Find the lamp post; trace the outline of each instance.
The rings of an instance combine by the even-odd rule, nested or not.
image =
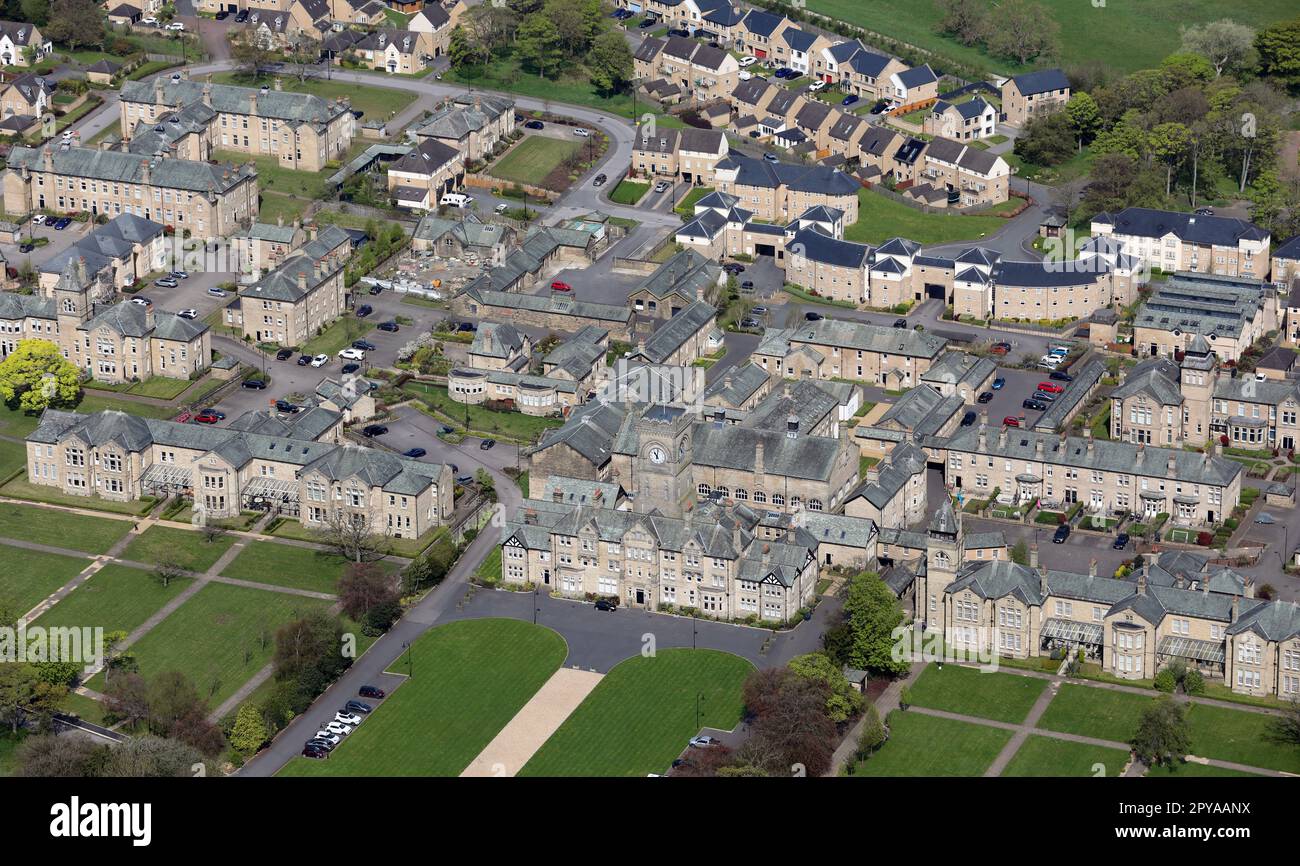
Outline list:
[[[540,609],[538,605],[538,588],[537,584],[534,584],[533,603],[533,624],[536,625],[538,621],[538,616],[540,612]]]
[[[701,706],[703,697],[702,692],[697,692],[696,702],[695,725],[695,729],[698,734],[700,728]]]
[[[407,658],[408,668],[408,677],[413,679],[413,657],[411,653],[411,643],[407,640],[403,645]]]

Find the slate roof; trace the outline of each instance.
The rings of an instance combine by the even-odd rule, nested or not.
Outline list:
[[[784,16],[774,14],[755,9],[751,9],[744,19],[744,25],[749,32],[765,37],[770,38],[773,33],[784,19]]]
[[[945,397],[931,387],[918,387],[907,391],[875,423],[875,428],[897,427],[910,434],[917,440],[936,435],[942,428],[964,405],[962,398],[956,394]]]
[[[469,354],[502,359],[512,358],[523,350],[526,337],[510,324],[504,323],[482,322],[476,331],[469,350]]]
[[[295,303],[344,266],[345,260],[335,260],[335,270],[320,276],[316,275],[316,266],[330,252],[345,244],[351,245],[351,238],[346,231],[335,225],[329,225],[320,231],[315,239],[308,242],[287,257],[273,270],[253,285],[240,289],[239,296],[261,300],[273,300]],[[299,275],[306,276],[306,289],[299,285]]]
[[[209,88],[211,107],[219,113],[247,115],[253,114],[253,103],[255,99],[257,116],[296,124],[303,123],[317,125],[328,124],[331,120],[350,109],[337,102],[326,100],[313,94],[269,89],[264,91],[254,88],[204,82],[183,77],[178,81],[162,76],[152,80],[128,81],[123,83],[120,95],[121,101],[154,104],[160,100],[163,105],[179,107],[203,101],[205,88]]]
[[[733,153],[718,162],[716,170],[723,171],[736,170],[736,184],[773,189],[783,185],[791,190],[815,193],[832,196],[848,196],[857,194],[861,186],[841,171],[821,166],[807,166],[788,163],[773,163]]]
[[[782,431],[765,430],[731,425],[718,426],[704,423],[695,425],[693,439],[693,463],[700,466],[754,472],[756,464],[756,448],[762,443],[764,473],[824,482],[830,479],[840,452],[840,441],[825,437],[801,435],[791,439]]]
[[[225,166],[190,160],[166,159],[151,162],[138,155],[83,147],[56,148],[46,145],[43,149],[16,145],[11,149],[7,165],[12,169],[26,167],[33,171],[44,171],[43,151],[51,154],[54,173],[65,176],[90,178],[115,182],[143,184],[144,165],[149,164],[151,176],[150,183],[156,187],[175,189],[210,195],[226,192],[257,173],[251,165]]]
[[[1168,359],[1154,358],[1141,362],[1129,370],[1122,383],[1112,391],[1110,396],[1116,398],[1127,398],[1142,392],[1148,394],[1160,405],[1181,405],[1184,399],[1179,383],[1180,377],[1178,366]]]
[[[729,369],[705,389],[703,397],[705,403],[712,406],[714,402],[721,402],[733,406],[740,406],[757,392],[768,381],[769,373],[750,361],[743,365]]]
[[[507,97],[484,93],[471,96],[462,95],[439,108],[416,129],[416,135],[455,140],[459,141],[470,133],[486,126],[505,113],[515,111],[515,101]]]
[[[0,35],[8,37],[13,44],[20,47],[30,46],[33,33],[36,29],[32,24],[24,22],[0,21]]]
[[[896,74],[896,76],[905,87],[910,89],[928,84],[937,81],[938,77],[928,64],[923,64]]]
[[[387,170],[414,174],[431,176],[437,173],[447,165],[459,159],[461,155],[459,151],[434,138],[424,138],[406,154],[389,165]]]
[[[1171,233],[1182,240],[1192,243],[1236,247],[1241,240],[1260,241],[1269,238],[1269,233],[1264,229],[1248,221],[1236,218],[1213,216],[1199,216],[1194,214],[1136,207],[1129,207],[1115,214],[1102,214],[1095,220],[1112,225],[1116,234],[1153,238],[1161,238]]]
[[[927,144],[925,152],[928,157],[983,175],[990,175],[1001,161],[1000,157],[986,150],[982,150],[954,140],[941,137],[936,137]]]
[[[996,366],[991,360],[962,352],[949,350],[945,352],[931,364],[930,369],[921,375],[921,382],[929,384],[939,384],[954,385],[965,383],[974,386],[987,380],[996,370]]]
[[[702,329],[711,325],[717,314],[717,308],[711,304],[701,300],[694,300],[688,305],[662,325],[645,341],[644,346],[635,350],[633,357],[643,357],[652,363],[658,364],[665,363],[668,358]]]
[[[792,344],[804,344],[827,345],[850,349],[932,359],[942,352],[946,344],[946,340],[921,331],[899,329],[848,320],[826,318],[818,321],[801,323],[798,327],[785,330],[785,339]]]
[[[1054,68],[1025,73],[1011,77],[1021,94],[1026,96],[1069,88],[1069,82],[1064,72],[1058,68]]]
[[[926,458],[924,452],[909,443],[903,443],[894,447],[885,461],[875,467],[876,481],[865,480],[847,497],[846,502],[861,497],[878,509],[884,509],[901,492],[912,477],[924,473],[926,465]]]
[[[794,255],[801,254],[811,261],[839,267],[855,269],[865,269],[872,253],[872,248],[868,245],[833,238],[818,230],[809,228],[798,230],[787,245],[787,249]],[[802,250],[796,250],[795,245],[802,245]]]

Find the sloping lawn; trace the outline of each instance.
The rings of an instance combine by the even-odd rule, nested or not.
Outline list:
[[[402,389],[445,416],[450,424],[457,427],[463,427],[468,416],[470,430],[482,434],[532,443],[544,430],[562,425],[562,419],[532,416],[510,411],[494,411],[481,406],[461,404],[451,399],[445,386],[434,385],[421,382],[408,382]]]
[[[497,178],[543,187],[548,177],[567,157],[581,149],[582,141],[551,138],[542,136],[528,136],[514,147],[503,157],[488,168],[486,172]]]
[[[36,623],[44,627],[61,626],[71,627],[100,626],[107,632],[118,630],[130,632],[142,624],[153,614],[193,582],[188,578],[175,578],[165,587],[147,572],[110,562],[39,618]]]
[[[640,776],[664,772],[702,726],[731,730],[742,717],[741,688],[753,666],[744,658],[712,650],[668,649],[651,658],[638,656],[621,662],[598,685],[522,769],[522,776]],[[700,695],[698,723],[696,717],[697,699]]]
[[[925,245],[979,239],[999,230],[1008,221],[992,216],[971,216],[959,214],[926,213],[865,188],[858,192],[859,210],[858,221],[845,229],[845,239],[855,242],[877,244],[893,237],[900,236]]]
[[[154,525],[131,541],[122,554],[123,559],[154,565],[164,558],[189,571],[203,572],[213,565],[237,540],[234,536],[224,535],[209,543],[202,532]]]
[[[53,509],[0,502],[0,536],[97,554],[105,552],[132,528],[131,521],[70,513]]]
[[[927,667],[911,688],[911,702],[917,705],[967,715],[1013,723],[1023,722],[1034,703],[1047,685],[1047,680],[1004,673],[990,672],[949,664],[941,669],[934,665]]]
[[[212,707],[216,707],[263,667],[273,657],[275,633],[280,627],[312,610],[328,608],[328,602],[275,592],[210,582],[131,647],[141,674],[147,679],[166,671],[179,671],[186,675]],[[100,672],[86,685],[93,690],[103,690],[103,676]]]
[[[0,580],[0,600],[16,617],[25,614],[53,592],[77,575],[90,564],[89,560],[0,545],[0,559],[4,564],[4,576]]]
[[[327,326],[322,333],[308,340],[301,348],[302,353],[311,355],[322,354],[333,356],[339,351],[351,345],[353,341],[362,338],[375,327],[375,323],[367,319],[358,318],[352,314],[347,314]],[[331,361],[335,360],[332,356]]]
[[[323,762],[298,757],[280,771],[281,776],[458,776],[557,670],[568,652],[564,640],[552,630],[520,621],[504,619],[477,619],[451,623],[431,630],[414,643],[410,668],[404,655],[390,669],[400,674],[415,673],[394,692]]]
[[[265,541],[252,541],[223,570],[224,576],[242,579],[279,586],[330,593],[334,592],[347,564],[343,558],[312,549]]]
[[[1275,717],[1270,714],[1240,711],[1196,703],[1188,709],[1187,715],[1191,731],[1191,748],[1194,755],[1293,773],[1300,773],[1300,747],[1278,742],[1271,733]]]
[[[7,440],[0,440],[0,481],[5,479],[25,468],[27,457],[26,449],[24,443]]]
[[[1128,743],[1136,731],[1141,714],[1154,698],[1131,693],[1066,683],[1061,688],[1038,722],[1038,727],[1059,732],[1071,733],[1119,742]]]
[[[889,740],[871,757],[855,765],[853,776],[881,777],[904,776],[949,777],[982,775],[1013,735],[1010,731],[965,722],[908,712],[894,711],[887,719],[890,735]]]
[[[1036,735],[1032,735],[1027,738],[1002,772],[1001,776],[1067,777],[1083,776],[1088,777],[1101,775],[1117,776],[1128,761],[1129,753],[1119,750]]]

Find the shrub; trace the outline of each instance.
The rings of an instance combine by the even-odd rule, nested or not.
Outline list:
[[[881,721],[874,705],[867,704],[863,728],[858,741],[857,758],[866,759],[887,741],[888,735]]]
[[[1186,694],[1195,696],[1205,694],[1205,681],[1203,676],[1198,669],[1190,669],[1184,676],[1182,685]]]
[[[1158,672],[1154,680],[1154,687],[1161,692],[1172,693],[1177,686],[1177,679],[1173,671],[1168,668],[1165,668]]]

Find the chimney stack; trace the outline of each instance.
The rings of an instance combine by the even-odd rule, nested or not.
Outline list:
[[[765,475],[764,468],[764,444],[760,439],[755,446],[754,473],[756,481],[760,484],[762,483]]]
[[[1097,567],[1098,563],[1096,558],[1092,558],[1089,562],[1089,576],[1095,578],[1097,575]]]
[[[299,289],[305,291],[307,288],[307,275],[305,271],[299,271],[297,281]]]
[[[1145,567],[1138,572],[1137,579],[1137,594],[1144,597],[1147,593],[1146,571]]]
[[[1232,599],[1231,610],[1231,620],[1234,624],[1238,620],[1239,614],[1240,599],[1238,596],[1234,595]]]
[[[1037,543],[1031,543],[1029,547],[1029,567],[1037,569],[1039,566],[1039,553]]]

